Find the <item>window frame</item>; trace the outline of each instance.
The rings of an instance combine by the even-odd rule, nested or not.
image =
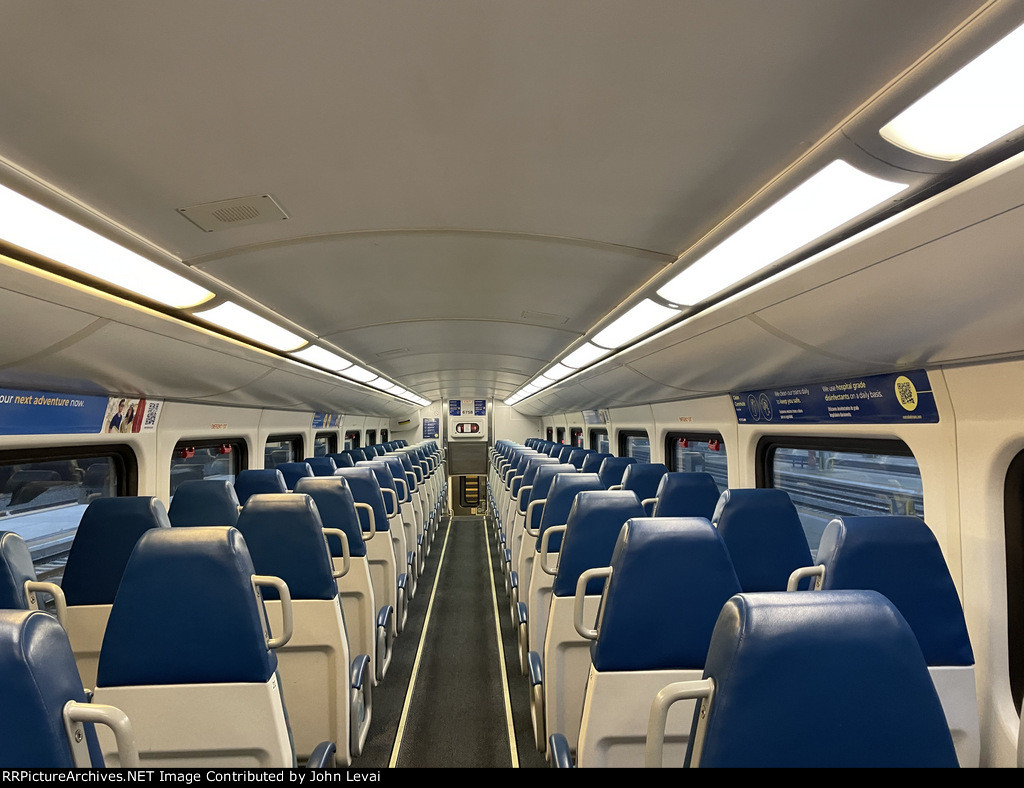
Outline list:
[[[1015,708],[1019,714],[1024,704],[1024,596],[1024,539],[1024,448],[1009,461],[1004,481],[1003,499],[1007,609],[1007,648],[1009,683]]]
[[[600,451],[599,444],[599,438],[603,437],[608,444],[608,451],[611,452],[611,444],[609,434],[607,428],[592,428],[589,432],[589,440],[590,448],[595,451]]]
[[[263,444],[264,460],[264,469],[266,466],[266,454],[267,446],[271,443],[282,443],[289,442],[293,443],[292,457],[288,462],[298,462],[305,458],[304,437],[299,433],[289,433],[287,434],[278,434],[268,435]]]
[[[336,431],[321,431],[314,434],[313,447],[313,456],[316,456],[316,445],[319,440],[326,439],[327,443],[327,450],[323,456],[328,454],[337,453],[338,449],[338,436]]]
[[[618,431],[617,437],[618,447],[618,457],[631,457],[627,450],[628,438],[642,438],[646,439],[651,447],[649,432],[645,429],[623,429]],[[650,459],[653,463],[653,454]]]
[[[185,449],[206,449],[219,448],[225,445],[232,445],[232,454],[238,459],[236,475],[237,473],[248,468],[248,444],[244,437],[238,436],[232,436],[219,439],[210,438],[194,439],[183,438],[177,441],[172,450],[171,463],[169,470],[168,482],[170,485],[170,468],[173,468],[173,460],[178,453]]]
[[[584,448],[583,443],[583,427],[570,427],[570,444],[575,448]]]
[[[345,444],[345,450],[357,449],[361,447],[362,431],[350,429],[344,431],[343,443]],[[352,446],[348,445],[351,440]]]

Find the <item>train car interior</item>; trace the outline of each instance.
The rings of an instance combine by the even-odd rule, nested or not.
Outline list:
[[[387,0],[29,3],[4,0],[0,62],[0,496],[0,767],[284,768],[817,767],[1024,766],[1024,396],[1024,0]]]

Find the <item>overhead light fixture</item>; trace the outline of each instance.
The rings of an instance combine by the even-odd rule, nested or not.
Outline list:
[[[390,393],[397,394],[405,389],[397,384],[391,384],[388,388],[384,389]]]
[[[214,296],[212,292],[36,202],[6,187],[0,186],[0,238],[73,269],[170,307],[183,308],[198,306]]]
[[[680,310],[663,306],[650,299],[645,299],[618,318],[593,338],[594,344],[611,349],[619,348],[659,325],[680,314]]]
[[[555,364],[543,373],[544,377],[554,380],[561,380],[574,372],[574,370],[562,364]]]
[[[805,181],[701,257],[656,292],[667,301],[681,305],[693,305],[713,296],[803,247],[905,189],[907,185],[871,176],[837,159]]]
[[[225,302],[214,308],[194,313],[195,316],[247,338],[281,351],[292,351],[306,343],[305,339],[246,309],[232,302]]]
[[[881,136],[891,143],[922,156],[947,161],[957,161],[1021,127],[1024,123],[1024,91],[1021,86],[1021,76],[1024,72],[1024,25],[1012,32],[900,113],[880,130]]]
[[[391,387],[391,382],[379,376],[376,380],[369,381],[369,386],[370,385],[381,390],[386,390]]]
[[[338,371],[341,375],[360,382],[367,383],[377,379],[378,375],[355,364],[345,369]]]
[[[590,343],[585,343],[572,353],[561,360],[561,364],[572,369],[579,369],[591,363],[607,353],[606,349],[598,347]]]
[[[318,346],[311,346],[298,351],[294,351],[291,355],[301,360],[324,368],[336,372],[346,368],[352,366],[352,362],[332,352]]]

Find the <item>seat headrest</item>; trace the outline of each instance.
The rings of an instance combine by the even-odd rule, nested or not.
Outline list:
[[[115,497],[92,500],[86,509],[78,526],[67,560],[61,584],[68,605],[112,605],[128,559],[142,534],[151,529],[171,527],[167,511],[159,497]]]
[[[264,612],[250,579],[255,573],[246,544],[238,529],[223,527],[150,529],[140,539],[128,563],[110,614],[98,663],[97,685],[106,687],[167,684],[267,682],[277,669],[276,655],[266,647],[264,632]]]
[[[701,669],[704,665],[713,629],[722,605],[741,589],[723,540],[707,520],[700,518],[636,518],[628,521],[620,533],[611,558],[612,575],[607,581],[598,618],[598,638],[590,647],[594,667],[601,671]]]
[[[606,488],[616,485],[621,484],[626,467],[636,463],[636,459],[629,457],[610,457],[604,460],[600,467],[598,474],[602,482]]]
[[[655,497],[661,480],[668,472],[667,466],[660,463],[635,463],[627,466],[624,470],[621,483],[624,489],[633,490],[641,500]]]
[[[890,600],[905,618],[916,635],[927,663],[932,666],[961,666],[974,664],[974,657],[960,600],[938,542],[930,528],[919,518],[909,516],[837,517],[826,528],[819,546],[817,562],[825,566],[824,589],[861,589],[877,591]]]
[[[329,476],[333,474],[338,467],[332,458],[326,457],[311,457],[304,460],[305,463],[310,466],[314,476]]]
[[[743,589],[747,592],[784,591],[791,573],[797,568],[811,566],[811,555],[799,516],[788,494],[780,489],[759,488],[755,489],[728,489],[721,494],[712,521],[717,527],[728,548]]]
[[[717,683],[709,713],[701,766],[835,768],[957,767],[958,763],[947,722],[915,636],[900,613],[884,596],[872,591],[740,594],[725,603],[715,627],[704,673]]]
[[[336,468],[343,467],[353,467],[355,463],[350,454],[346,453],[334,453],[326,455],[326,456],[332,459],[335,463]]]
[[[609,453],[604,453],[591,451],[584,459],[580,471],[587,473],[599,473],[604,460],[613,456]]]
[[[304,600],[329,600],[337,596],[338,591],[332,572],[333,568],[318,510],[311,496],[300,493],[254,495],[245,505],[236,526],[244,538],[257,574],[275,576],[284,580],[293,599]],[[265,598],[276,599],[278,595],[275,589],[267,588],[262,590]]]
[[[0,609],[27,609],[28,605],[24,588],[25,581],[35,581],[37,578],[30,552],[23,538],[17,533],[0,530]]]
[[[171,525],[177,527],[231,526],[237,522],[239,503],[232,482],[225,480],[202,479],[181,482],[172,498],[168,514]]]
[[[570,453],[567,461],[579,470],[581,470],[586,457],[592,452],[590,450],[577,448]]]
[[[353,496],[347,482],[336,475],[331,477],[307,477],[298,481],[294,493],[309,495],[315,503],[322,522],[323,527],[340,529],[345,533],[349,544],[350,556],[359,558],[366,557],[366,549]],[[328,543],[332,557],[343,557],[341,541],[332,535],[328,535]]]
[[[281,493],[287,492],[288,488],[283,475],[278,469],[246,469],[239,472],[236,477],[234,485],[239,504],[244,506],[249,497],[254,494]]]
[[[377,473],[377,469],[358,464],[353,468],[343,468],[336,471],[334,476],[343,478],[347,481],[353,497],[356,502],[368,504],[373,510],[375,531],[390,531],[384,499]],[[369,518],[365,510],[359,509],[358,513],[360,522],[364,530],[370,530]],[[390,473],[386,466],[382,467]]]
[[[86,703],[86,698],[66,633],[53,617],[40,611],[0,610],[0,695],[3,699],[4,712],[0,717],[0,762],[7,768],[74,768],[74,760],[64,726],[63,708],[70,701]],[[92,724],[85,727],[93,767],[104,766]]]
[[[669,472],[662,476],[656,493],[657,501],[652,512],[652,516],[683,517],[702,517],[712,520],[720,495],[718,486],[711,474],[700,472]]]
[[[314,476],[313,470],[306,461],[301,462],[290,462],[280,463],[275,466],[282,474],[289,490],[293,489],[299,479]]]
[[[577,582],[583,571],[593,568],[609,566],[619,534],[628,520],[643,517],[645,513],[635,493],[622,490],[612,491],[602,490],[583,490],[576,495],[566,523],[567,527],[559,552],[558,570],[553,583],[554,596],[566,597],[575,596]],[[589,580],[585,593],[589,595],[600,595],[604,585],[604,579]]]

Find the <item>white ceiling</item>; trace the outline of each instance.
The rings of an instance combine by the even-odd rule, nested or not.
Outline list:
[[[236,290],[365,364],[429,399],[465,396],[504,398],[525,383],[936,44],[985,3],[978,0],[488,0],[282,1],[193,0],[47,4],[1,0],[0,156],[166,251],[226,292]],[[656,400],[760,380],[757,365],[787,364],[795,346],[752,322],[716,329],[753,365],[748,376],[697,370],[689,376],[628,367],[606,385],[574,383],[572,396],[550,402],[599,407],[619,401]],[[176,211],[194,204],[259,194],[273,194],[288,220],[204,233]],[[865,363],[891,363],[852,342],[841,351]],[[175,380],[152,382],[175,391]]]

